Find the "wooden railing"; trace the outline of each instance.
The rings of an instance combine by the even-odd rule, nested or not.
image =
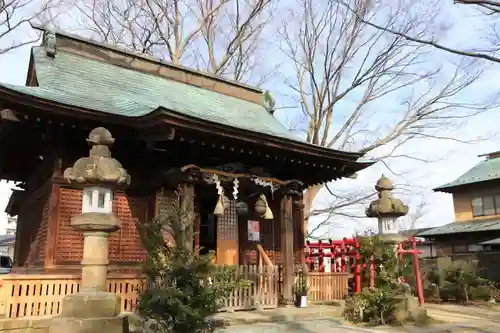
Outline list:
[[[61,310],[61,300],[65,296],[79,291],[80,277],[76,275],[22,274],[4,275],[0,280],[0,317],[10,318],[52,316],[59,314]],[[239,266],[235,274],[241,279],[249,282],[248,284],[235,290],[225,301],[222,311],[228,311],[258,309],[268,309],[278,307],[280,299],[279,288],[280,274],[278,266],[265,266],[252,265],[248,266]],[[343,299],[347,294],[348,273],[324,273],[310,272],[305,275],[308,281],[310,301],[327,301]],[[135,274],[121,274],[108,277],[108,290],[121,296],[121,310],[125,312],[134,312],[138,303],[138,291],[145,285],[141,277]]]
[[[42,274],[40,275],[25,274],[21,275],[8,275],[2,278],[2,286],[0,290],[0,316],[11,318],[24,317],[55,316],[61,312],[61,301],[64,296],[78,292],[80,283],[80,277],[73,275],[52,275]],[[138,289],[142,286],[143,282],[141,278],[136,275],[127,275],[129,276],[113,277],[108,278],[108,291],[113,292],[121,296],[121,307],[122,311],[134,311],[138,301]]]
[[[279,292],[278,288],[279,274],[278,266],[266,266],[250,265],[248,266],[239,266],[236,273],[243,282],[247,282],[246,286],[236,289],[226,301],[223,310],[231,312],[237,310],[265,309],[276,308],[279,304]]]
[[[307,274],[308,288],[309,286],[308,299],[311,301],[327,301],[342,300],[347,296],[348,290],[348,281],[349,275],[346,273],[312,272],[308,272]]]
[[[343,300],[348,294],[348,281],[350,274],[346,272],[308,272],[306,267],[299,265],[295,265],[294,270],[296,284],[301,279],[307,279],[308,293],[308,300],[312,302]],[[283,277],[281,276],[281,281]]]
[[[0,292],[0,317],[14,318],[27,317],[53,316],[59,314],[61,310],[61,301],[64,296],[78,292],[80,283],[80,277],[74,275],[22,274],[13,274],[2,277]],[[245,287],[236,289],[225,302],[222,311],[229,311],[262,308],[267,309],[277,307],[279,302],[278,291],[278,284],[279,276],[278,267],[241,266],[235,272],[240,278],[249,282]],[[138,290],[145,285],[140,276],[133,274],[122,274],[118,276],[108,276],[108,291],[121,295],[121,310],[125,312],[134,312],[138,303]]]

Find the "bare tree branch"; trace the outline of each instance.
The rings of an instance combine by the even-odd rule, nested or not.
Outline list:
[[[15,49],[34,42],[38,40],[39,36],[34,37],[24,34],[15,34],[22,26],[35,19],[40,18],[43,14],[51,9],[54,5],[52,1],[47,1],[41,2],[34,0],[0,0],[0,55],[4,54]]]
[[[404,158],[410,156],[399,151],[410,142],[421,140],[448,140],[468,142],[467,138],[456,137],[456,130],[465,124],[467,120],[496,106],[496,102],[480,100],[469,102],[462,97],[482,75],[482,70],[473,61],[463,61],[456,64],[437,65],[429,57],[429,49],[404,37],[417,28],[425,37],[428,24],[437,14],[434,9],[424,6],[413,8],[414,2],[401,0],[398,7],[383,7],[381,2],[361,1],[354,0],[346,2],[332,1],[319,5],[311,0],[298,0],[296,5],[286,14],[287,19],[283,21],[281,49],[289,62],[294,74],[285,78],[305,122],[306,140],[312,144],[370,154],[382,162],[390,158]],[[335,215],[358,217],[359,212],[346,212],[346,207],[359,205],[373,194],[364,192],[341,198],[330,192],[334,199],[331,207],[313,211],[313,202],[322,186],[314,186],[307,190],[304,197],[306,217],[323,216],[325,220],[313,228],[313,232],[324,226]],[[381,30],[365,22],[377,22],[382,15],[386,21]],[[390,34],[387,30],[394,26],[401,34]],[[414,160],[429,162],[428,158],[415,156]],[[389,153],[377,153],[380,148],[389,148]],[[409,11],[414,11],[411,16],[403,14]]]
[[[167,1],[155,0],[86,0],[82,1],[70,0],[62,0],[72,7],[70,14],[79,25],[73,27],[62,24],[66,30],[80,29],[79,33],[87,33],[93,38],[167,60],[174,64],[192,67],[239,81],[253,81],[259,83],[269,74],[265,73],[257,77],[252,77],[262,46],[262,33],[272,17],[275,6],[270,0],[180,0]],[[275,69],[271,66],[270,71]]]
[[[479,0],[456,0],[453,2],[460,4],[470,5],[474,5],[482,7],[488,10],[493,12],[500,13],[500,3],[499,1]]]
[[[377,24],[372,21],[359,16],[354,9],[345,2],[344,5],[351,10],[353,14],[357,16],[360,21],[374,28],[403,38],[409,41],[424,45],[430,46],[443,51],[456,55],[480,59],[498,63],[500,61],[500,57],[495,55],[473,50],[471,51],[457,49],[443,45],[432,39],[425,39],[413,36],[406,31],[401,31],[393,28],[389,25],[384,26],[384,25]],[[500,15],[500,1],[464,0],[455,0],[455,3],[467,5],[474,5],[488,10],[487,15]],[[497,51],[500,47],[500,37],[494,28],[493,28],[495,39],[493,41],[494,45],[493,49]],[[493,23],[497,24],[498,22]]]

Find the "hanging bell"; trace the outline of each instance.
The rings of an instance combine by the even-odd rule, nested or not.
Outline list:
[[[225,209],[222,200],[223,202],[223,196],[221,195],[219,195],[213,214],[218,217],[223,216],[224,212]]]
[[[248,206],[245,202],[241,201],[240,201],[236,203],[236,212],[238,216],[244,216],[248,214]]]
[[[274,218],[272,211],[269,206],[267,202],[267,201],[266,197],[262,194],[262,198],[265,203],[265,212],[263,218],[267,220],[270,220]]]
[[[256,201],[254,207],[255,213],[259,215],[259,216],[263,216],[266,212],[267,208],[265,196],[262,193]]]

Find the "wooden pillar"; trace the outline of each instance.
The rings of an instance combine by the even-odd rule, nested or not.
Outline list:
[[[194,191],[194,187],[192,183],[184,183],[181,185],[182,201],[181,203],[183,208],[182,211],[186,214],[184,223],[185,227],[185,246],[188,251],[194,251],[194,225],[195,221],[194,204],[195,196]]]
[[[200,217],[200,201],[198,196],[195,196],[195,207],[194,215],[195,213],[194,224],[194,249],[196,254],[198,255],[200,250]]]
[[[56,249],[57,233],[59,226],[59,217],[60,195],[61,190],[59,185],[53,183],[52,187],[51,192],[49,199],[49,214],[47,224],[47,230],[46,243],[42,246],[45,246],[44,269],[52,269],[55,265],[55,253]]]
[[[295,206],[294,208],[297,210],[297,216],[298,230],[300,230],[299,240],[298,245],[300,249],[300,262],[302,266],[306,264],[305,257],[305,246],[307,231],[306,227],[307,229],[306,223],[304,217],[304,210],[303,197],[302,195],[294,202]]]
[[[292,305],[294,300],[293,294],[294,274],[294,250],[293,243],[294,239],[293,226],[293,209],[292,198],[289,194],[284,194],[281,200],[280,211],[281,246],[281,253],[283,269],[283,305]]]

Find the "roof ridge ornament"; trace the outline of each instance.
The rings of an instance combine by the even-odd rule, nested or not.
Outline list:
[[[275,110],[276,112],[275,105],[275,101],[271,94],[271,92],[267,90],[265,90],[262,94],[262,104],[270,114],[274,114]]]
[[[54,58],[57,52],[56,43],[57,45],[56,38],[56,33],[50,30],[46,30],[43,35],[43,39],[42,44],[45,48],[46,53],[48,57]]]

